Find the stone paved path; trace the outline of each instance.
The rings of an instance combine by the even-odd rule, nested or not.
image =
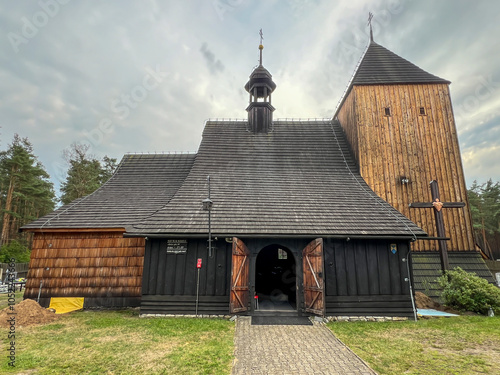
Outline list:
[[[235,345],[235,358],[232,371],[232,375],[277,374],[283,375],[288,374],[367,374],[371,375],[377,374],[339,340],[333,334],[325,325],[315,322],[313,326],[301,325],[251,325],[251,317],[238,317],[236,322]]]

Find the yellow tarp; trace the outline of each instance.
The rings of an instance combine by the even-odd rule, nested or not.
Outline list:
[[[56,314],[61,314],[83,309],[84,301],[84,297],[58,297],[56,298],[51,298],[49,307],[55,310]]]

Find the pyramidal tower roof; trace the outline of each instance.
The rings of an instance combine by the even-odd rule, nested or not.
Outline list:
[[[397,84],[418,83],[444,83],[448,84],[452,82],[430,74],[417,66],[371,40],[367,49],[352,80],[351,85]]]

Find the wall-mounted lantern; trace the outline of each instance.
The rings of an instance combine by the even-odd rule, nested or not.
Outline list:
[[[208,212],[208,231],[209,239],[208,237],[209,251],[209,257],[213,256],[212,255],[212,246],[211,225],[211,211],[213,206],[213,202],[210,198],[210,176],[207,176],[208,188],[208,197],[202,201],[202,204],[203,210]]]
[[[211,210],[213,205],[213,201],[209,198],[207,198],[202,201],[203,206],[203,210],[205,211],[209,211]]]

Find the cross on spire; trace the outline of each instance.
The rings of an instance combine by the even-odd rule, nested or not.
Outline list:
[[[440,201],[438,185],[437,181],[433,179],[430,183],[432,202],[410,203],[410,208],[433,208],[435,217],[438,240],[441,262],[442,271],[449,269],[448,254],[447,245],[445,237],[446,236],[443,217],[442,208],[460,208],[465,206],[465,203],[461,202],[442,202]]]
[[[259,32],[260,38],[260,43],[259,47],[260,53],[259,66],[262,66],[262,52],[263,48],[264,48],[262,43],[264,38],[263,37],[262,27]]]
[[[370,41],[373,42],[373,37],[372,24],[373,14],[370,12],[369,11],[368,24],[366,24],[370,26]]]

